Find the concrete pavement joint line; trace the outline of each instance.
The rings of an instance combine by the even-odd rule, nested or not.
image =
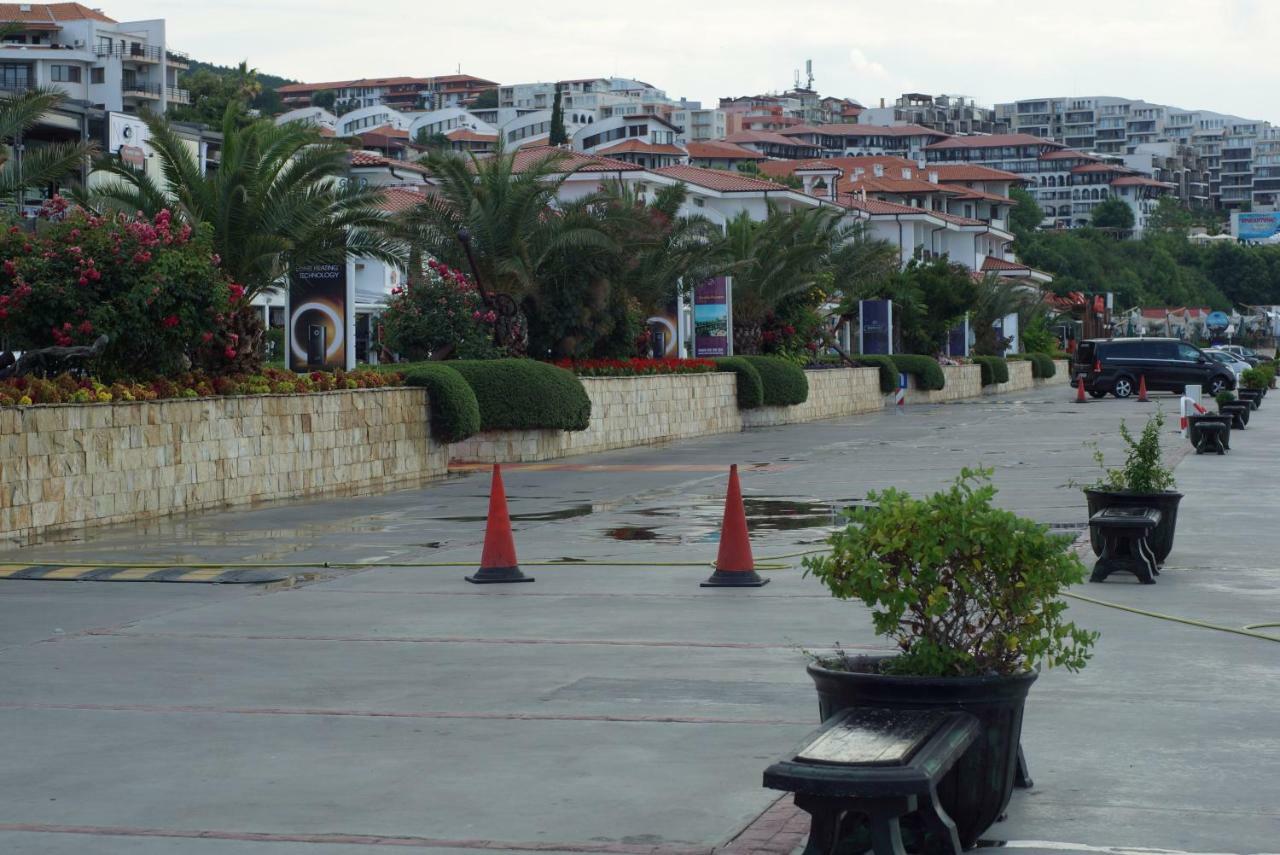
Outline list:
[[[247,708],[170,705],[77,704],[0,702],[0,710],[29,711],[54,711],[131,712],[169,714],[260,715],[374,718],[437,719],[573,722],[762,725],[811,725],[813,720],[769,719],[647,715],[595,715],[426,711],[394,711],[282,708]]]
[[[470,849],[486,851],[603,853],[610,855],[713,855],[714,849],[707,847],[684,847],[614,843],[575,843],[503,842],[488,840],[453,840],[406,836],[367,835],[335,833],[302,834],[286,833],[221,831],[131,827],[64,825],[29,823],[0,823],[0,832],[14,832],[121,837],[207,839],[243,842],[270,842],[342,845],[386,846],[429,849]]]
[[[244,641],[287,641],[334,642],[436,644],[458,644],[563,645],[589,645],[676,648],[701,648],[757,650],[799,650],[803,648],[826,649],[831,642],[811,645],[737,642],[666,641],[656,640],[500,638],[488,637],[396,637],[317,635],[269,635],[251,634],[245,635],[210,633],[151,633],[96,630],[85,630],[81,635],[133,638],[186,639]],[[894,648],[884,645],[865,645],[843,644],[845,648],[891,653]]]

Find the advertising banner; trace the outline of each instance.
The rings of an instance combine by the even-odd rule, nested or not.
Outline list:
[[[1233,235],[1240,240],[1253,241],[1268,240],[1280,233],[1280,212],[1261,212],[1257,213],[1233,212],[1231,216]]]
[[[731,287],[728,277],[720,276],[704,281],[693,289],[694,357],[700,358],[732,355]]]
[[[859,352],[863,354],[875,354],[888,355],[892,354],[892,301],[886,300],[862,300],[859,304]]]
[[[345,262],[296,267],[292,272],[288,297],[288,368],[294,372],[354,367],[354,318],[352,310],[354,300]]]
[[[678,301],[673,299],[661,310],[656,312],[646,320],[650,336],[650,353],[655,358],[679,358],[681,354],[679,349],[680,339],[679,333],[680,309]]]

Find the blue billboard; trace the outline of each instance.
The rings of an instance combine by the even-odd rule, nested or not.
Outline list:
[[[1232,223],[1234,236],[1240,240],[1253,241],[1270,239],[1280,233],[1280,212],[1267,212],[1251,213],[1240,212],[1232,214]]]

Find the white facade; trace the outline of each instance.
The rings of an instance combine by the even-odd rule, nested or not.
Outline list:
[[[57,18],[49,5],[29,4],[22,7],[22,21],[0,22],[14,29],[0,44],[0,92],[15,93],[39,86],[62,89],[68,98],[110,111],[137,112],[144,110],[161,113],[171,104],[189,104],[190,94],[177,86],[178,73],[189,66],[187,58],[166,48],[165,21],[161,19],[118,23],[91,9],[80,12],[69,4],[58,4]]]
[[[497,128],[481,120],[471,113],[463,109],[454,107],[418,114],[414,116],[407,130],[411,139],[416,137],[421,133],[427,137],[446,134],[450,131],[464,129],[486,134],[497,134]]]
[[[413,123],[415,117],[411,114],[402,113],[384,105],[374,105],[355,110],[345,114],[339,118],[339,135],[350,136],[380,127],[389,126],[395,130],[408,131]]]
[[[295,109],[284,113],[275,118],[275,125],[281,125],[292,123],[298,123],[310,127],[317,127],[336,132],[339,121],[338,117],[324,108],[312,106]]]

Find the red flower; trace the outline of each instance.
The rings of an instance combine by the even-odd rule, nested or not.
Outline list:
[[[214,337],[213,333],[208,331],[202,332],[202,340],[204,343],[208,343],[212,341]]]
[[[177,326],[180,322],[178,317],[172,313],[171,315],[167,316],[161,320],[161,325],[166,328],[171,328]]]
[[[237,352],[233,347],[227,346],[224,351],[224,355],[226,359],[230,360],[236,358]]]

